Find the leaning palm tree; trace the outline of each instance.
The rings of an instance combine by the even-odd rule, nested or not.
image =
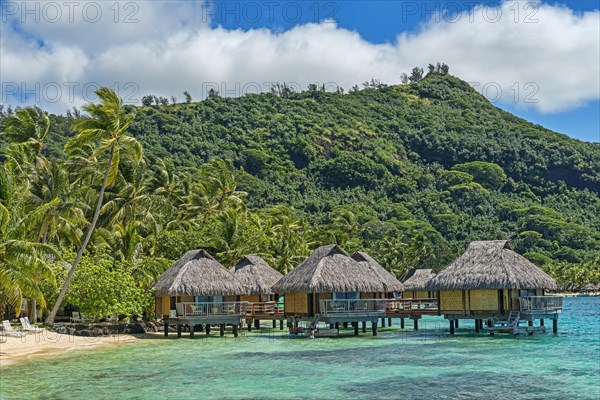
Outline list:
[[[81,118],[74,123],[74,129],[80,133],[66,143],[65,148],[68,151],[72,149],[82,147],[92,143],[96,146],[91,158],[95,160],[105,156],[106,160],[103,178],[96,202],[93,216],[84,236],[79,249],[51,312],[46,320],[46,324],[52,324],[67,292],[71,280],[95,229],[102,206],[105,189],[114,183],[119,170],[120,156],[121,149],[127,150],[137,163],[142,159],[143,151],[141,144],[135,139],[126,135],[126,131],[133,119],[133,115],[126,112],[122,99],[113,91],[106,87],[101,87],[95,92],[100,100],[99,104],[89,103],[82,108],[91,116]]]

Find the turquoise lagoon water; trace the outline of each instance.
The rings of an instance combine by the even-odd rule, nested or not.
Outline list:
[[[378,337],[368,334],[355,338],[349,328],[344,338],[288,339],[277,330],[249,333],[240,338],[197,335],[193,340],[187,337],[143,339],[125,345],[70,352],[63,355],[37,359],[0,369],[0,399],[203,399],[395,399],[404,398],[427,399],[482,398],[493,399],[600,399],[600,298],[566,298],[557,336],[550,334],[515,338],[511,336],[474,334],[472,324],[463,323],[455,337],[448,336],[446,322],[441,317],[428,317],[421,321],[422,332],[401,331],[398,326],[381,329]]]

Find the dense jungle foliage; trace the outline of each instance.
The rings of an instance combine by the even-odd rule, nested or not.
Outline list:
[[[65,300],[95,315],[139,313],[146,287],[177,258],[190,248],[204,248],[229,268],[242,254],[259,254],[284,273],[299,263],[315,246],[336,242],[349,252],[364,249],[400,278],[419,268],[441,269],[475,240],[510,239],[512,247],[563,283],[583,284],[600,282],[600,144],[579,141],[522,120],[493,106],[464,81],[450,75],[433,71],[417,82],[390,87],[373,80],[362,88],[329,93],[312,84],[307,91],[295,93],[285,85],[274,87],[272,93],[246,95],[239,98],[222,98],[213,91],[205,101],[179,103],[145,101],[142,107],[103,103],[64,116],[48,115],[37,109],[2,110],[0,189],[0,290],[4,303],[17,305],[24,294],[44,304],[53,304],[77,251],[83,248],[81,261]],[[127,129],[114,135],[115,115],[128,124]],[[124,288],[107,297],[105,287],[115,287],[115,280]],[[98,217],[94,224],[94,211],[99,202]],[[90,286],[86,276],[99,280]],[[83,241],[90,231],[89,245]]]

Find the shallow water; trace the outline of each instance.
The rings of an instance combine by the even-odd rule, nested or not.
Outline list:
[[[463,323],[454,338],[443,332],[448,326],[441,317],[428,317],[420,322],[421,332],[401,331],[396,320],[395,327],[380,329],[377,337],[370,336],[370,332],[357,338],[349,328],[341,338],[288,339],[278,331],[253,333],[234,339],[231,335],[221,338],[214,334],[208,338],[197,332],[195,340],[170,338],[144,339],[126,345],[71,352],[7,367],[0,370],[0,399],[161,399],[165,398],[194,399],[208,398],[219,399],[339,399],[343,398],[388,399],[404,398],[427,399],[481,398],[542,399],[600,399],[600,298],[565,298],[563,314],[559,321],[559,333],[515,338],[511,336],[474,334],[472,323]]]

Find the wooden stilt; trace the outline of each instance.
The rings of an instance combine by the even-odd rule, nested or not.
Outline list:
[[[259,319],[255,319],[254,321],[254,325],[255,329],[258,329],[256,330],[260,329],[260,321]]]
[[[335,325],[333,324],[329,324],[330,329],[334,329]]]
[[[277,322],[278,321],[274,320],[273,319],[272,324],[273,329],[275,329],[277,326]]]
[[[555,318],[553,320],[553,333],[556,334],[557,334],[558,330],[558,320],[559,319]]]
[[[405,319],[403,318],[400,319],[401,327],[400,325],[401,329],[405,329]]]
[[[359,332],[359,326],[358,322],[355,322],[353,323],[354,327],[354,335],[357,336],[358,336]]]
[[[366,333],[366,321],[362,321],[362,332],[365,333]]]
[[[163,322],[164,334],[165,337],[168,337],[169,329],[169,325],[168,320],[164,320]]]
[[[455,320],[454,322],[455,324],[455,328],[459,328],[459,320]]]
[[[180,338],[182,333],[182,328],[181,324],[177,323],[177,327],[176,325],[177,331],[177,337]]]
[[[479,320],[477,319],[475,319],[475,332],[478,333],[479,331]]]
[[[392,325],[392,318],[388,318],[388,326],[391,327]]]
[[[373,336],[377,336],[377,321],[373,321],[375,322],[372,322],[372,334]]]
[[[418,331],[419,328],[418,323],[418,319],[414,319],[414,331]]]
[[[252,330],[252,323],[250,322],[248,322],[247,326],[248,328],[248,332],[251,332]]]
[[[533,320],[529,320],[531,321],[528,321],[528,326],[532,327],[533,325]]]
[[[544,319],[540,319],[540,326],[545,326],[544,323]]]
[[[453,320],[449,320],[450,334],[453,335],[454,335],[455,331],[455,321]]]
[[[225,332],[225,324],[220,324],[220,335],[221,337],[224,336]]]
[[[280,327],[280,330],[283,330],[284,328],[284,321],[282,320],[280,320],[280,325],[279,323]]]
[[[386,318],[381,318],[381,323],[382,327],[385,327],[386,326],[385,319]]]
[[[205,327],[206,336],[207,335],[209,335],[211,330],[211,325],[209,324],[208,323]]]
[[[335,324],[335,329],[339,330],[339,324],[337,321]]]
[[[344,328],[348,328],[348,322],[344,322],[343,325]]]
[[[190,325],[190,333],[189,337],[192,338],[194,338],[195,329],[195,325]]]
[[[233,324],[233,333],[234,337],[238,337],[238,326],[237,324]]]

